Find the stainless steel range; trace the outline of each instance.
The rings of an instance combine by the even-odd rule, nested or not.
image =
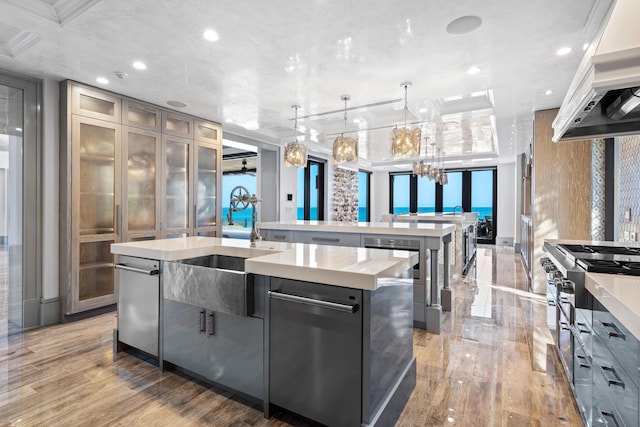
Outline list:
[[[598,413],[592,407],[597,392],[592,383],[592,363],[596,345],[599,341],[593,338],[593,320],[596,308],[593,300],[585,289],[585,274],[589,272],[640,276],[640,247],[616,246],[613,242],[609,245],[604,245],[545,242],[543,249],[547,256],[540,260],[547,277],[547,323],[555,342],[557,350],[572,388],[586,425],[598,424],[602,420],[602,415],[590,415]]]

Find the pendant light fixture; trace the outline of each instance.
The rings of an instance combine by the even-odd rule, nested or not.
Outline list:
[[[347,129],[347,101],[351,99],[349,95],[343,95],[339,98],[344,102],[344,132],[333,141],[333,150],[332,159],[334,163],[339,164],[347,162],[354,162],[358,160],[358,143],[357,139],[346,135]]]
[[[297,114],[299,106],[294,104],[292,107],[295,111],[294,134],[294,141],[285,145],[284,154],[284,163],[286,167],[294,166],[301,168],[305,168],[307,164],[307,146],[298,142],[297,122],[298,118]]]
[[[411,82],[404,82],[400,85],[404,87],[405,93],[403,113],[404,127],[400,128],[396,125],[392,132],[392,144],[391,149],[393,158],[398,159],[407,158],[415,155],[419,155],[420,150],[421,130],[419,127],[412,130],[407,125],[407,115],[408,111],[407,94],[408,87],[412,86]]]

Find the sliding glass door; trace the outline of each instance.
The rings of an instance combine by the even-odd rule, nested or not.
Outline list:
[[[471,171],[471,212],[478,212],[478,225],[477,236],[479,240],[495,242],[495,236],[494,189],[494,170],[480,170],[478,171]]]
[[[320,161],[313,160],[309,160],[305,168],[298,169],[298,189],[297,220],[324,220],[324,171],[325,163]]]

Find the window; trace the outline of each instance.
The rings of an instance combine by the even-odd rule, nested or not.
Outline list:
[[[417,185],[418,190],[417,199],[417,212],[435,212],[436,208],[436,185],[434,181],[432,181],[425,177],[417,177],[418,184]]]
[[[448,172],[448,184],[442,187],[442,212],[453,212],[455,207],[458,206],[460,212],[463,205],[463,191],[462,172]]]
[[[391,201],[391,208],[390,212],[394,214],[402,214],[410,212],[411,202],[410,180],[412,177],[409,173],[403,174],[390,174],[391,183],[390,187],[391,191],[390,195]]]
[[[358,222],[370,222],[370,185],[371,173],[366,171],[359,171],[358,176]]]
[[[298,169],[298,180],[297,184],[298,188],[297,195],[297,220],[324,220],[324,169],[325,163],[323,162],[309,159],[306,168]]]
[[[409,172],[390,173],[390,186],[389,213],[400,214],[411,212],[452,212],[456,206],[462,207],[464,212],[478,212],[478,242],[483,243],[495,243],[497,172],[495,168],[490,169],[462,170],[448,171],[448,184],[444,186],[437,184],[425,177],[414,176]]]

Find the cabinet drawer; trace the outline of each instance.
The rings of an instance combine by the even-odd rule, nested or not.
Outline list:
[[[591,359],[584,350],[579,342],[574,341],[573,366],[574,371],[573,378],[573,382],[576,401],[586,425],[591,425],[592,413],[592,364]]]
[[[295,231],[295,242],[299,243],[316,244],[337,246],[360,247],[360,234],[338,233],[323,233],[317,232]]]
[[[268,230],[264,230],[263,233],[265,237],[265,240],[272,241],[293,242],[293,237],[294,231]]]
[[[601,306],[593,310],[593,329],[604,345],[613,356],[618,363],[622,365],[627,374],[631,376],[635,385],[638,386],[639,348],[639,344],[637,339],[612,315]]]
[[[592,326],[591,316],[591,310],[585,309],[575,308],[575,317],[574,322],[575,332],[584,346],[590,355],[592,346],[592,337],[594,333]]]
[[[611,425],[612,419],[620,425],[634,426],[638,424],[638,403],[639,395],[638,388],[620,363],[616,361],[599,337],[593,337],[593,361],[592,365],[593,375],[593,425]]]

